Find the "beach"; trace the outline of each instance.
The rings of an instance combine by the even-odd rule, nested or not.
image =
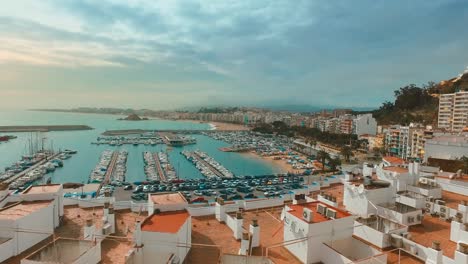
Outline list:
[[[241,154],[247,157],[256,159],[260,159],[269,163],[280,170],[281,173],[294,172],[298,172],[298,171],[302,172],[305,170],[302,170],[294,169],[291,164],[288,164],[286,160],[276,160],[275,161],[274,156],[261,156],[252,151],[250,152],[242,152]]]
[[[215,130],[222,131],[245,131],[250,130],[250,128],[243,125],[237,124],[228,123],[218,122],[209,122],[209,124],[213,126]]]

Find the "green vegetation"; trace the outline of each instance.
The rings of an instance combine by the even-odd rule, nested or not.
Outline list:
[[[239,108],[237,107],[203,107],[198,110],[198,113],[233,113],[239,110]]]
[[[432,82],[429,83],[420,87],[413,84],[403,87],[394,92],[395,98],[395,102],[384,102],[378,110],[373,111],[373,116],[376,118],[379,125],[399,124],[406,125],[412,122],[416,122],[426,124],[433,124],[437,119],[438,98],[431,96],[429,91],[434,89],[436,85]]]
[[[301,127],[299,126],[288,127],[284,122],[276,121],[271,124],[261,124],[252,129],[254,130],[252,131],[267,134],[274,134],[283,135],[291,137],[301,137],[306,138],[313,146],[318,142],[331,145],[336,146],[340,148],[345,145],[350,145],[354,149],[361,147],[365,142],[358,139],[356,135],[348,134],[338,134],[327,132],[323,132],[316,128]]]

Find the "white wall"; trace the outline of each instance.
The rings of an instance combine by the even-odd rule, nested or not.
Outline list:
[[[143,255],[143,263],[153,263],[160,258],[161,254],[173,253],[177,255],[181,261],[179,262],[182,263],[191,248],[189,247],[182,246],[187,244],[190,245],[191,243],[191,219],[189,216],[187,220],[181,228],[176,234],[168,233],[152,232],[142,231]]]
[[[207,206],[199,207],[193,206],[195,207],[190,206],[186,208],[188,209],[187,210],[191,216],[199,216],[214,215],[215,213],[215,206]]]
[[[0,262],[2,262],[11,257],[14,256],[15,249],[16,247],[15,240],[11,239],[1,244],[0,245]]]
[[[321,244],[324,242],[343,239],[352,236],[353,232],[354,217],[351,216],[317,223],[310,224],[296,217],[290,213],[286,212],[284,224],[284,241],[287,241],[306,237],[308,238],[305,242],[300,242],[285,246],[289,251],[305,263],[314,263],[320,261],[321,250]],[[292,222],[294,222],[297,228],[292,227]]]
[[[456,193],[463,195],[467,195],[468,191],[468,182],[464,182],[453,180],[442,178],[436,178],[436,179],[438,183],[442,188],[443,190],[451,192]]]
[[[420,224],[422,222],[422,218],[423,214],[422,210],[417,210],[404,213],[400,213],[384,207],[377,205],[378,210],[377,214],[383,217],[403,225],[407,225],[408,226]],[[414,217],[414,222],[409,223],[411,222],[408,221],[408,217]],[[421,217],[419,221],[417,217],[418,215],[421,216]]]
[[[234,216],[226,215],[226,223],[228,227],[232,230],[234,238],[237,240],[242,238],[242,234],[243,228],[242,229],[243,219],[238,219]]]
[[[408,227],[402,227],[398,229],[394,229],[384,233],[363,224],[359,222],[355,221],[354,224],[355,225],[353,234],[358,237],[380,248],[386,248],[391,246],[390,239],[390,234],[401,234],[408,231]]]
[[[346,183],[344,187],[344,197],[343,202],[346,209],[356,215],[366,217],[370,214],[375,214],[377,211],[376,204],[386,203],[390,201],[394,201],[394,188],[390,187],[370,190],[366,190],[361,194],[351,188],[352,184]]]
[[[321,245],[321,262],[325,264],[347,264],[352,263],[352,260],[351,260],[340,254],[333,249],[331,248],[327,245],[323,243]]]
[[[101,241],[97,242],[95,246],[94,246],[81,256],[77,261],[73,262],[75,264],[95,264],[100,263],[101,259]]]

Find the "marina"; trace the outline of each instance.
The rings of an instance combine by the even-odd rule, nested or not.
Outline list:
[[[193,163],[198,170],[206,177],[209,178],[217,177],[222,178],[231,178],[235,176],[222,165],[208,155],[204,152],[198,150],[193,152],[187,151],[183,151],[181,152],[189,161]]]
[[[71,153],[66,151],[55,153],[47,151],[38,152],[30,156],[23,156],[22,160],[6,168],[4,172],[0,176],[0,181],[9,184],[11,189],[16,189],[24,187],[43,178],[46,174],[55,171],[59,167],[63,167],[63,160],[71,157]]]
[[[148,133],[139,135],[131,136],[118,136],[98,137],[97,141],[91,142],[91,144],[98,145],[123,146],[121,145],[135,145],[133,146],[142,145],[149,145],[154,146],[158,144],[162,144],[164,143],[162,139],[158,134],[152,133]]]
[[[112,169],[111,163],[114,165],[117,158],[117,153],[111,150],[104,150],[101,155],[99,162],[91,173],[89,181],[92,183],[100,183],[110,176],[109,171],[113,170]]]
[[[111,182],[114,183],[124,182],[125,180],[125,176],[127,169],[126,165],[127,163],[128,150],[121,150],[117,153],[117,157],[115,167],[112,172],[111,177]]]
[[[143,156],[145,163],[145,171],[148,181],[156,181],[156,180],[164,182],[173,180],[177,178],[177,174],[173,167],[170,163],[168,158],[168,154],[164,152],[157,152],[153,153],[149,152],[143,152]]]

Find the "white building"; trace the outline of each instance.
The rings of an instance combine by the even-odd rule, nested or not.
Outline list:
[[[144,223],[137,222],[134,235],[135,246],[126,257],[126,261],[137,264],[156,263],[183,263],[186,256],[190,250],[191,244],[191,216],[186,210],[178,211],[164,212],[151,215],[142,222]]]
[[[9,204],[0,209],[0,261],[3,261],[13,256],[19,255],[26,250],[54,234],[55,228],[60,225],[59,219],[63,214],[62,191],[62,185],[45,185],[43,186],[36,186],[30,187],[18,196],[5,196],[4,198]],[[23,232],[27,230],[30,232]]]
[[[292,243],[285,246],[291,253],[304,263],[314,263],[322,261],[323,254],[322,249],[322,245],[327,242],[349,238],[352,236],[353,230],[354,217],[350,214],[342,210],[330,206],[324,203],[316,201],[316,202],[303,203],[287,206],[284,215],[284,241],[299,241],[296,243]]]
[[[426,141],[425,146],[425,152],[424,161],[427,162],[428,158],[451,160],[457,159],[463,156],[468,156],[468,133],[464,133],[459,135],[453,135],[447,134],[437,135],[432,139]]]
[[[361,135],[365,134],[376,135],[377,131],[377,124],[376,119],[372,117],[372,114],[362,114],[364,115],[360,115],[356,116],[353,120],[352,129],[352,134]]]
[[[462,131],[464,128],[468,126],[468,91],[462,91],[451,94],[444,94],[440,95],[439,102],[438,127],[447,130],[447,131],[458,132]]]

